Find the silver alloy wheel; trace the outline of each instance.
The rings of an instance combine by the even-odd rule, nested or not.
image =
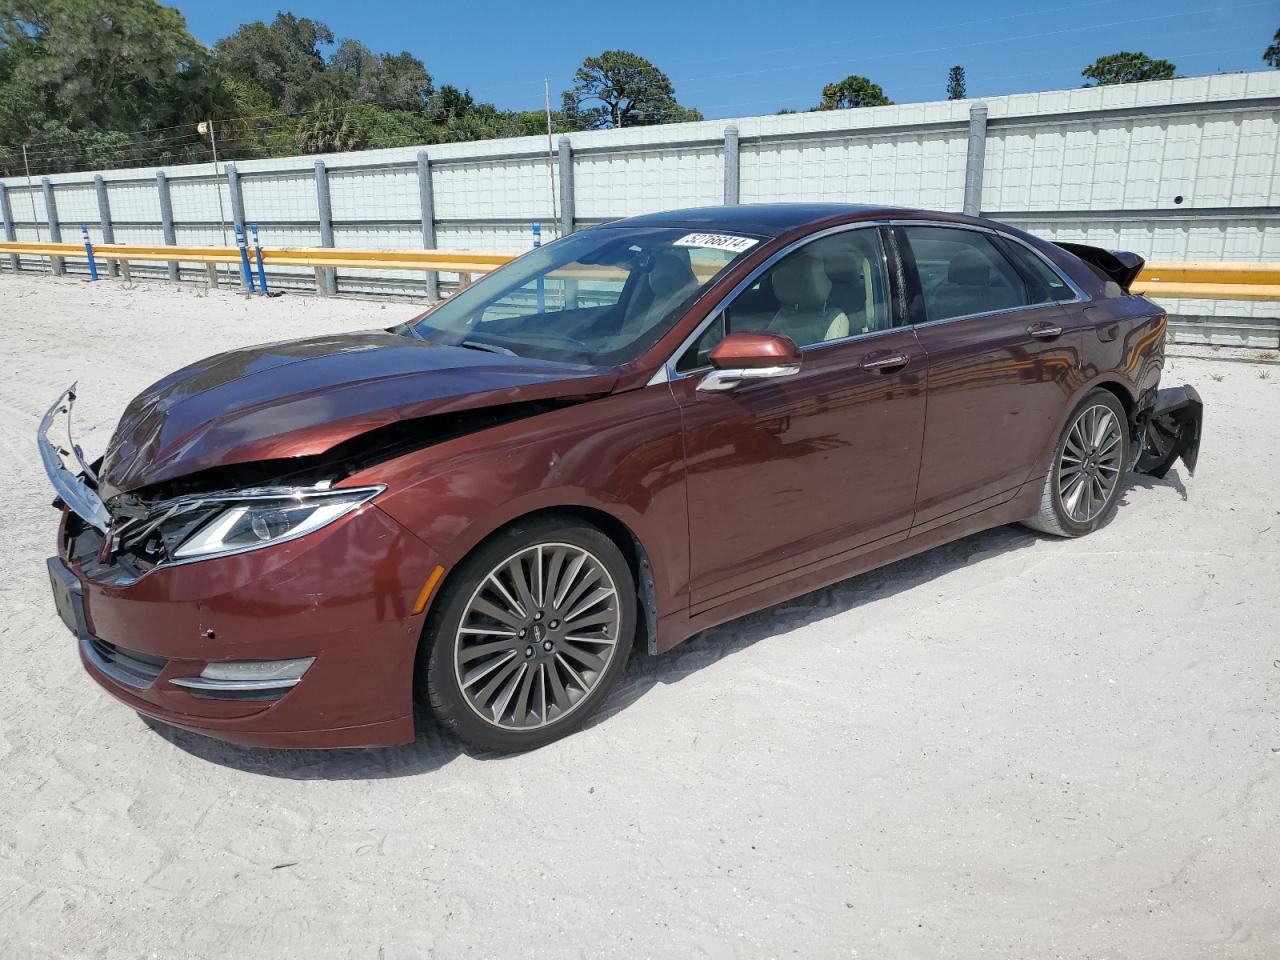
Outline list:
[[[1107,507],[1120,479],[1123,462],[1123,431],[1114,411],[1104,404],[1096,404],[1081,411],[1069,430],[1061,453],[1058,471],[1058,494],[1063,513],[1076,523],[1089,523]]]
[[[455,678],[470,708],[487,723],[508,730],[528,730],[559,721],[577,709],[605,673],[613,657],[619,634],[620,607],[616,585],[606,566],[588,550],[570,543],[550,542],[523,548],[494,567],[472,594],[464,610],[454,642]]]

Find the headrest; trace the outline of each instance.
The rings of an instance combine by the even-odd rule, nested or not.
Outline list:
[[[671,295],[697,282],[691,267],[687,250],[665,249],[657,252],[647,276],[648,283],[652,292],[659,297]]]
[[[846,249],[829,251],[824,254],[824,269],[832,284],[855,284],[859,286],[863,285],[862,259]]]
[[[970,286],[985,286],[989,283],[990,275],[989,265],[985,258],[975,250],[969,249],[961,252],[951,261],[948,272],[948,280],[951,284]]]
[[[826,304],[832,285],[820,258],[810,253],[801,252],[784,259],[771,273],[772,288],[782,307],[805,309],[819,308]]]

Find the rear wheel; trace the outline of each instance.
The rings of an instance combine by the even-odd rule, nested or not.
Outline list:
[[[1070,415],[1057,445],[1045,480],[1039,512],[1024,524],[1034,529],[1063,537],[1078,537],[1093,531],[1105,521],[1117,502],[1128,467],[1129,442],[1127,416],[1118,399],[1109,391],[1098,389],[1086,396]]]
[[[468,742],[487,749],[513,751],[537,748],[578,728],[603,701],[625,665],[634,634],[637,604],[630,568],[616,545],[598,529],[569,519],[537,518],[517,523],[495,535],[459,565],[438,598],[424,636],[425,656],[419,656],[419,684],[439,722]]]

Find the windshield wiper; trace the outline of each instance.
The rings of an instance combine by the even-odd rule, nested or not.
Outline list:
[[[473,340],[463,340],[460,345],[465,348],[500,354],[515,357],[520,356],[516,352],[507,348],[496,345]]]

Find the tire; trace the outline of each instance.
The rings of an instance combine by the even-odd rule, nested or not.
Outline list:
[[[416,667],[416,686],[440,725],[471,745],[492,751],[517,752],[541,747],[576,730],[604,701],[626,664],[634,637],[638,603],[631,569],[618,547],[601,530],[570,517],[542,516],[512,524],[485,541],[457,566],[437,598],[426,624]]]
[[[1104,389],[1095,389],[1083,398],[1069,416],[1054,451],[1045,479],[1038,513],[1023,523],[1031,529],[1061,537],[1078,537],[1091,533],[1106,522],[1115,509],[1129,472],[1130,442],[1127,414],[1115,395]]]

